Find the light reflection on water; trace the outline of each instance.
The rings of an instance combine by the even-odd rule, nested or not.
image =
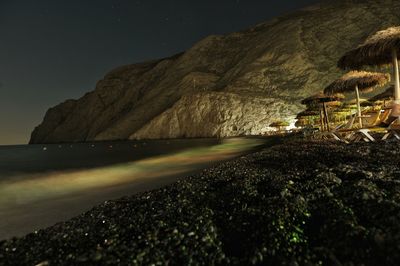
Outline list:
[[[181,176],[217,162],[234,157],[265,142],[259,139],[236,138],[224,140],[220,144],[208,147],[200,147],[165,155],[143,159],[136,161],[89,169],[58,171],[47,173],[23,175],[14,180],[6,180],[0,183],[0,217],[7,217],[0,220],[0,239],[29,232],[71,217],[88,209],[93,205],[109,199],[161,186],[174,181],[177,176]]]

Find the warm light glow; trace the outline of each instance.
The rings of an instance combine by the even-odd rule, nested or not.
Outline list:
[[[110,166],[84,170],[68,171],[25,176],[15,181],[7,181],[0,184],[0,213],[2,208],[9,208],[14,205],[25,204],[40,200],[45,200],[60,197],[79,192],[83,192],[98,188],[116,186],[126,184],[136,180],[149,180],[157,177],[173,175],[186,172],[192,170],[194,166],[206,163],[228,159],[254,147],[261,144],[263,141],[259,139],[253,139],[238,138],[232,139],[224,140],[222,144],[210,147],[192,149],[174,154],[145,159],[138,161]]]
[[[290,122],[290,124],[287,128],[287,130],[290,130],[298,128],[296,127],[295,124],[297,121],[297,119],[293,119],[289,120]]]

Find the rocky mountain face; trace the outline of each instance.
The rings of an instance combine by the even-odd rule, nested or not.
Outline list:
[[[148,139],[173,138],[211,137],[215,136],[224,137],[230,136],[253,135],[268,131],[271,117],[290,116],[295,108],[289,105],[284,101],[278,99],[248,95],[243,95],[227,92],[206,92],[193,94],[183,96],[174,106],[152,120],[139,130],[130,136],[131,139]]]
[[[359,44],[370,34],[387,27],[400,24],[400,0],[342,0],[318,4],[255,26],[247,30],[223,36],[210,36],[204,39],[185,52],[168,58],[120,67],[112,71],[99,81],[94,91],[88,93],[78,100],[69,100],[48,110],[42,123],[33,132],[29,143],[44,143],[147,138],[157,138],[231,136],[260,133],[269,130],[268,125],[275,120],[291,120],[302,107],[299,102],[303,98],[322,89],[342,74],[336,66],[337,60],[348,50]]]

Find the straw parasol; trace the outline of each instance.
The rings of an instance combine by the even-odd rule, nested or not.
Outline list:
[[[336,102],[341,100],[345,98],[343,94],[339,93],[337,93],[329,95],[322,93],[324,92],[320,92],[316,94],[306,98],[300,102],[303,103],[301,104],[308,106],[316,105],[320,105],[320,112],[321,128],[322,132],[325,128],[325,124],[328,131],[330,130],[327,109],[327,103],[332,102]]]
[[[288,122],[284,121],[277,121],[272,123],[268,126],[270,127],[274,127],[278,129],[278,130],[282,130],[282,128],[290,126],[290,124]]]
[[[355,91],[356,95],[358,116],[360,125],[362,128],[362,122],[360,102],[360,97],[359,92],[369,92],[373,90],[378,87],[384,86],[390,79],[390,75],[382,73],[377,73],[361,71],[351,71],[329,85],[324,91],[326,94],[330,94],[350,92]]]
[[[308,106],[313,104],[333,102],[339,101],[345,98],[345,97],[343,94],[339,93],[333,93],[328,95],[323,93],[324,92],[320,92],[316,94],[306,98],[300,102],[302,103],[300,104],[306,105]]]
[[[381,110],[382,102],[375,101],[371,101],[367,100],[369,101],[365,101],[361,103],[361,106],[366,108],[366,111],[372,112],[379,111]]]
[[[305,117],[300,117],[302,118],[297,119],[297,121],[296,121],[294,126],[298,128],[309,126],[313,126],[313,123],[309,122],[311,121]]]
[[[394,98],[394,86],[392,86],[388,88],[383,92],[369,99],[369,101],[373,102],[382,101],[386,101],[393,100]]]
[[[303,127],[307,125],[307,121],[304,119],[298,119],[295,123],[295,127],[300,128],[298,127]]]
[[[379,31],[371,36],[362,44],[355,49],[348,52],[338,61],[338,66],[343,69],[349,68],[352,69],[359,69],[363,66],[379,66],[393,64],[393,69],[395,85],[395,103],[400,105],[400,81],[399,74],[398,55],[400,52],[400,26],[395,27],[391,27],[385,30]]]
[[[375,103],[367,100],[367,101],[360,102],[362,103],[360,105],[363,107],[371,107],[375,106]]]
[[[314,124],[315,117],[317,117],[320,115],[319,111],[315,110],[308,109],[299,113],[298,113],[296,117],[297,121],[295,125],[296,127],[303,126],[304,126],[306,120],[309,124],[315,125]]]
[[[344,122],[345,121],[347,116],[351,113],[351,109],[337,109],[332,112],[333,117],[336,123],[338,119],[337,119],[338,117],[340,122],[341,121],[343,117]]]
[[[352,99],[350,100],[345,102],[344,105],[350,107],[355,106],[356,109],[357,107],[357,99]],[[361,98],[360,97],[359,102],[362,103],[366,101],[367,101],[369,100],[365,98]]]
[[[319,112],[318,111],[310,110],[307,110],[303,111],[297,114],[296,119],[301,119],[303,117],[307,117],[318,116],[319,114]]]
[[[326,107],[333,108],[331,109],[341,107],[343,104],[341,101],[335,101],[331,102],[327,102],[326,104]]]

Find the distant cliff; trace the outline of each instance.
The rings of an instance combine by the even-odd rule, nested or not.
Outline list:
[[[340,75],[335,63],[343,53],[361,42],[371,33],[390,26],[400,24],[400,0],[367,0],[363,1],[343,0],[332,3],[322,3],[263,23],[244,31],[222,36],[210,36],[201,41],[185,52],[169,58],[120,67],[112,71],[99,81],[94,91],[88,93],[78,100],[69,100],[48,110],[43,121],[32,133],[30,143],[43,143],[142,138],[196,137],[227,136],[262,133],[273,120],[292,118],[300,109],[300,99],[320,90]]]

